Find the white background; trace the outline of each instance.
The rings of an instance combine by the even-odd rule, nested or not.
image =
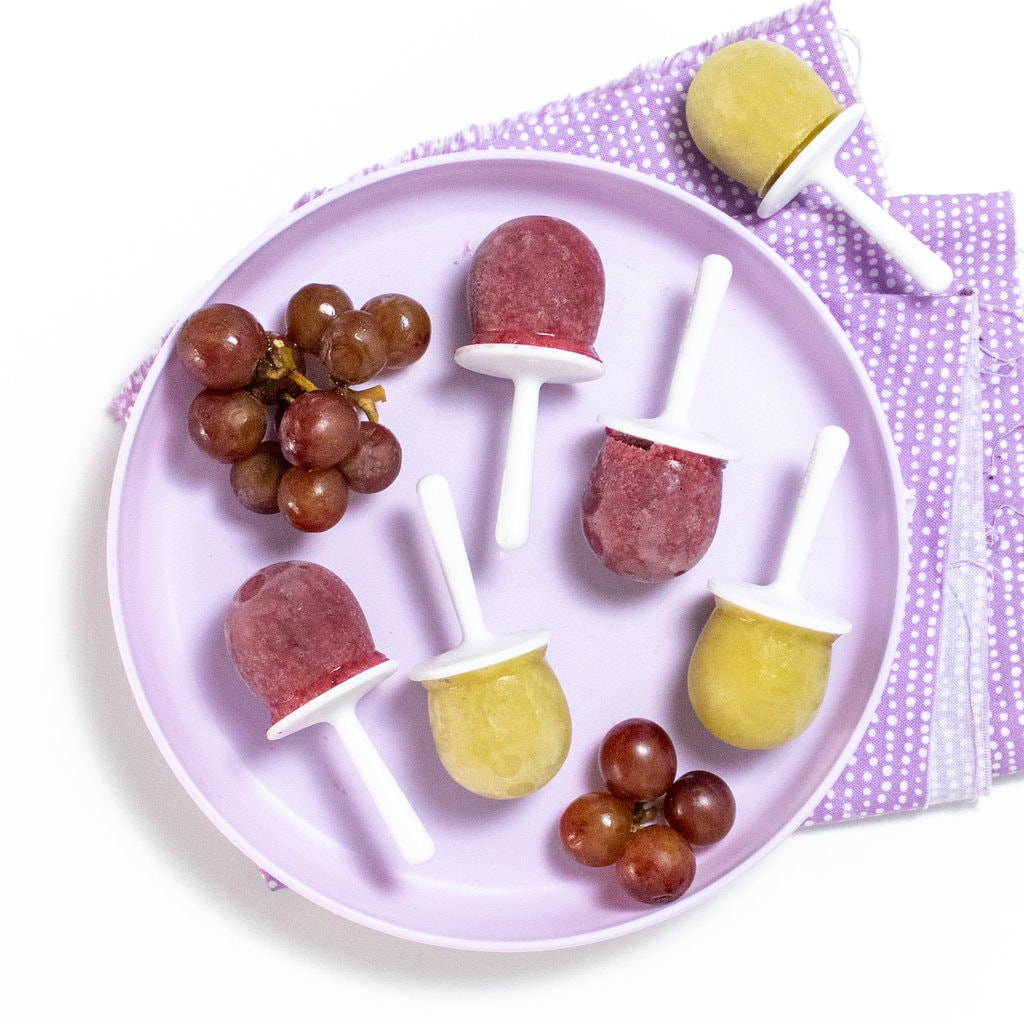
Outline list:
[[[796,1020],[943,1020],[1019,1013],[1024,779],[1003,780],[980,804],[799,833],[718,897],[654,929],[593,947],[535,954],[473,954],[417,945],[350,924],[287,892],[269,893],[250,864],[202,815],[172,776],[142,723],[117,653],[107,602],[104,560],[106,505],[121,430],[105,413],[111,395],[212,276],[309,188],[333,184],[422,140],[516,113],[619,77],[635,67],[782,9],[770,0],[647,1],[630,17],[621,1],[518,0],[507,9],[470,0],[349,4],[294,0],[282,5],[185,0],[163,5],[59,2],[17,5],[0,21],[0,288],[8,396],[4,608],[6,728],[0,747],[0,929],[12,945],[0,958],[0,985],[13,1021],[72,1020],[92,1009],[108,1021],[334,1019],[436,1021],[517,1020],[528,1014],[584,1020],[666,1012],[680,1019],[754,1020],[775,1009]],[[892,188],[898,192],[1021,191],[1019,39],[1004,23],[1005,4],[926,5],[835,0],[834,12],[861,47],[861,90],[885,151]]]

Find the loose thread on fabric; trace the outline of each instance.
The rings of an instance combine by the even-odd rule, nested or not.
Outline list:
[[[994,448],[1014,434],[1024,430],[1024,421],[1020,421],[1014,425],[994,437],[990,443],[990,447]],[[992,460],[989,463],[988,469],[986,474],[989,480],[994,480],[999,474],[998,468],[995,461],[995,453],[993,452]]]
[[[993,439],[995,443],[1001,442],[1013,434],[1024,429],[1024,421],[1020,421],[1013,426],[1002,432]]]
[[[1022,357],[1005,358],[993,352],[982,347],[981,354],[991,361],[979,368],[986,376],[1009,379],[1018,375],[1018,366]]]
[[[996,518],[1002,514],[1007,513],[1011,514],[1019,518],[1024,518],[1024,507],[1018,506],[1011,503],[1004,503],[993,509],[991,521],[986,524],[986,540],[990,542],[989,546],[992,547],[1002,539],[1002,536],[999,529],[995,523]]]

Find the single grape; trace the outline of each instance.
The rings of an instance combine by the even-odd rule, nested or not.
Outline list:
[[[292,464],[307,469],[315,470],[337,465],[352,451],[359,437],[359,419],[356,410],[347,399],[335,391],[319,389],[302,393],[284,409],[278,425],[278,438],[283,455]]]
[[[600,867],[614,864],[622,854],[632,831],[633,823],[633,806],[603,791],[595,791],[576,798],[563,812],[559,825],[559,834],[564,849],[578,862],[588,866]]]
[[[387,369],[399,369],[410,365],[420,359],[426,351],[431,338],[431,321],[426,311],[420,303],[406,295],[398,293],[387,293],[370,298],[361,308],[376,317],[386,341]]]
[[[383,369],[387,360],[387,348],[384,335],[375,317],[365,311],[353,309],[340,314],[327,324],[321,339],[320,357],[332,379],[343,384],[363,384]]]
[[[708,845],[719,841],[727,835],[735,822],[736,808],[734,796],[728,784],[716,774],[702,770],[692,770],[682,775],[672,784],[665,797],[663,811],[666,822],[694,845]]]
[[[251,455],[234,463],[230,471],[230,484],[240,503],[250,511],[260,514],[274,514],[279,512],[278,501],[278,489],[281,479],[290,465],[282,454],[278,443],[272,439],[262,442]]]
[[[297,466],[291,466],[281,477],[278,489],[278,507],[294,527],[304,532],[317,533],[325,531],[337,524],[345,513],[348,503],[348,488],[342,473],[335,467],[317,470],[307,470]]]
[[[402,462],[402,451],[399,441],[392,431],[378,422],[362,421],[359,425],[359,435],[355,448],[341,461],[340,467],[351,490],[362,493],[375,493],[386,489],[398,477]]]
[[[207,455],[220,462],[231,463],[251,455],[263,439],[267,429],[267,409],[261,402],[244,390],[227,392],[205,389],[196,395],[190,404],[187,419],[189,433],[199,448]]]
[[[667,903],[680,897],[692,884],[696,871],[696,859],[692,848],[685,838],[668,825],[654,824],[639,829],[630,836],[620,857],[616,863],[616,873],[626,892],[638,900],[650,904]]]
[[[322,335],[328,323],[338,315],[353,308],[353,304],[347,293],[339,287],[330,284],[312,283],[299,288],[290,298],[286,313],[286,333],[300,349],[312,354],[319,354]]]
[[[267,345],[266,333],[257,320],[244,308],[228,303],[215,303],[195,311],[183,322],[176,341],[176,353],[187,371],[204,387],[222,391],[232,391],[244,388],[250,383],[258,363],[265,353]]]
[[[599,767],[608,790],[621,799],[634,802],[652,801],[664,795],[675,778],[677,762],[674,746],[666,731],[655,722],[641,718],[631,718],[621,722],[611,728],[602,741],[599,751]]]

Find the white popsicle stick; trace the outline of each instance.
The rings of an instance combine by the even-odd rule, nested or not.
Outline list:
[[[517,550],[528,541],[531,514],[534,463],[540,387],[545,382],[533,375],[520,374],[513,381],[514,386],[495,530],[495,538],[500,547]]]
[[[799,584],[828,502],[849,446],[849,434],[839,426],[831,425],[822,428],[816,436],[774,580],[768,585],[717,580],[709,581],[710,592],[727,601],[768,617],[818,631],[840,635],[849,631],[852,625],[844,618],[810,604],[800,593]]]
[[[492,635],[485,624],[476,586],[448,481],[439,474],[429,474],[417,483],[417,492],[423,514],[462,633],[463,643],[472,646],[490,641]]]
[[[370,668],[315,698],[270,727],[267,734],[269,739],[274,740],[290,735],[313,724],[329,724],[336,730],[404,859],[410,864],[420,864],[431,858],[435,851],[435,844],[357,717],[356,705],[361,696],[396,669],[396,664],[389,660]]]
[[[794,594],[798,593],[800,580],[807,563],[811,548],[849,446],[849,435],[841,427],[830,425],[822,428],[817,435],[810,457],[775,577],[775,586],[780,591]]]
[[[693,428],[690,422],[690,411],[698,380],[732,275],[732,264],[725,256],[710,253],[701,261],[685,326],[683,330],[664,409],[659,416],[647,419],[637,419],[599,415],[598,422],[607,428],[657,443],[725,460],[736,460],[740,455],[708,435]]]
[[[837,153],[863,117],[863,106],[855,104],[843,111],[804,148],[781,174],[760,203],[758,213],[763,219],[774,215],[810,184],[820,186],[897,262],[927,291],[934,294],[945,292],[953,282],[953,272],[945,262],[885,210],[857,187],[836,165]]]
[[[529,536],[535,450],[540,387],[546,383],[579,383],[600,378],[605,372],[600,360],[575,352],[537,345],[484,343],[460,347],[455,353],[456,362],[465,368],[491,376],[512,380],[514,391],[506,447],[495,533],[495,537],[501,548],[512,549],[524,546]]]
[[[699,267],[689,311],[672,376],[665,407],[660,418],[666,424],[677,424],[682,428],[690,428],[689,416],[696,385],[732,276],[732,264],[725,256],[710,253],[703,258]]]
[[[429,474],[418,482],[417,493],[428,529],[462,633],[462,640],[455,648],[417,667],[410,672],[410,678],[421,681],[458,675],[498,663],[545,646],[551,637],[549,631],[535,630],[512,634],[495,635],[486,626],[449,483],[441,474]]]

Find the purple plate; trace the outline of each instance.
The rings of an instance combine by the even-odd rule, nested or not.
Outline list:
[[[184,416],[195,387],[164,345],[129,421],[112,488],[108,555],[113,615],[128,675],[148,727],[182,784],[214,823],[261,868],[323,908],[387,933],[446,947],[498,950],[555,949],[623,935],[682,912],[721,888],[800,827],[860,741],[887,675],[901,618],[907,561],[904,492],[884,416],[854,351],[820,301],[776,255],[722,214],[653,179],[593,161],[495,152],[418,161],[357,180],[304,206],[241,254],[195,302],[232,301],[249,308],[267,328],[281,328],[287,297],[309,280],[339,283],[358,304],[383,291],[403,291],[423,301],[434,321],[432,346],[418,364],[382,377],[389,397],[381,416],[404,443],[404,470],[388,492],[354,498],[342,523],[323,535],[299,535],[279,517],[256,517],[235,504],[226,468],[202,456],[187,436]],[[457,367],[451,353],[470,339],[463,288],[473,246],[505,219],[534,212],[564,217],[589,234],[606,264],[608,300],[597,343],[607,374],[597,382],[542,388],[531,537],[525,549],[503,552],[492,539],[511,385]],[[377,644],[401,668],[359,703],[361,720],[438,845],[434,859],[415,868],[402,862],[332,732],[320,726],[273,744],[265,738],[269,714],[237,677],[222,640],[222,616],[237,585],[264,564],[293,556],[319,561],[343,577],[361,600]],[[753,753],[728,748],[705,733],[689,709],[684,679],[690,647],[711,606],[705,583],[713,576],[767,583],[774,573],[813,437],[829,421],[847,428],[852,443],[803,579],[806,597],[851,619],[855,629],[835,644],[831,683],[823,708],[809,731],[777,751]],[[573,710],[574,738],[568,761],[550,785],[522,800],[494,802],[466,793],[445,774],[432,745],[424,689],[402,673],[461,639],[415,496],[415,482],[430,471],[451,481],[488,626],[498,633],[536,627],[554,631],[548,654]],[[692,572],[664,585],[637,585],[606,572],[587,547],[578,520],[582,488],[604,436],[596,415],[649,416],[659,413],[700,259],[715,250],[734,262],[733,280],[691,407],[693,424],[743,452],[726,470],[723,514],[712,550]],[[610,725],[629,716],[653,717],[671,731],[682,770],[701,766],[725,776],[737,796],[737,824],[724,842],[699,851],[696,882],[682,900],[653,909],[620,893],[612,870],[580,868],[559,848],[557,818],[575,795],[600,786],[595,749]]]

